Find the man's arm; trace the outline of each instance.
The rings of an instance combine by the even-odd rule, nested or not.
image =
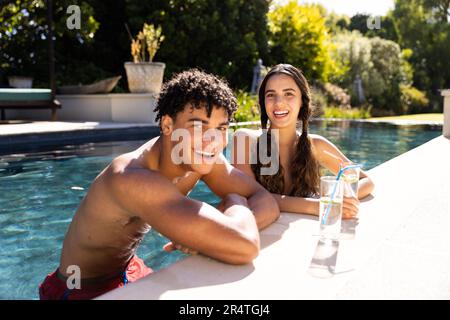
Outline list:
[[[124,170],[116,169],[112,165],[108,170],[106,177],[110,192],[118,205],[131,215],[137,215],[162,234],[176,243],[189,248],[216,259],[233,264],[243,264],[251,262],[259,253],[259,235],[255,220],[250,210],[246,206],[245,202],[239,199],[231,201],[227,210],[223,213],[205,203],[187,198],[177,190],[174,185],[159,173],[143,169],[137,169],[129,168]]]
[[[236,193],[248,199],[249,208],[255,216],[257,225],[260,231],[278,219],[280,211],[276,201],[270,193],[262,187],[259,183],[231,165],[222,154],[219,162],[215,164],[211,172],[203,177],[202,179],[214,193],[223,198],[230,193]]]

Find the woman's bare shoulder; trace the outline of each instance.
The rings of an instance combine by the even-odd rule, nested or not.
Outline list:
[[[318,159],[322,157],[322,151],[328,149],[330,143],[329,140],[322,136],[317,134],[308,134],[308,137],[311,143],[314,156]]]
[[[314,148],[319,148],[329,144],[330,143],[329,140],[322,136],[317,134],[308,134],[308,137],[312,144]]]

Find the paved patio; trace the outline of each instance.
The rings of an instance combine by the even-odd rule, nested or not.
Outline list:
[[[385,163],[369,171],[377,186],[372,196],[361,203],[359,223],[345,222],[343,239],[331,246],[318,245],[318,219],[307,215],[283,213],[279,220],[261,233],[262,251],[252,264],[241,266],[227,265],[202,256],[192,256],[136,282],[103,295],[98,299],[450,299],[450,188],[450,140],[441,136],[423,145]]]
[[[79,143],[92,142],[147,139],[156,135],[159,133],[159,128],[153,124],[137,123],[92,122],[59,122],[37,121],[31,121],[29,122],[19,122],[11,124],[4,124],[0,125],[0,154],[4,154],[39,150],[65,144],[75,144]]]
[[[0,138],[2,137],[27,134],[48,133],[55,133],[71,131],[89,130],[118,129],[141,127],[150,127],[155,126],[150,124],[132,123],[97,122],[69,122],[47,121],[24,121],[22,122],[18,121],[15,123],[0,125]]]

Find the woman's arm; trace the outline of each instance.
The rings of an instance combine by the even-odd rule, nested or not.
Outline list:
[[[276,194],[271,194],[276,200],[281,212],[287,212],[319,216],[320,206],[320,199],[312,198],[295,197],[291,196]],[[343,219],[351,219],[356,217],[358,212],[359,206],[359,201],[355,198],[345,198],[343,205]]]
[[[277,194],[271,193],[276,200],[280,209],[280,211],[284,212],[299,213],[312,215],[319,216],[319,199],[312,198],[308,198],[296,197],[284,195]]]
[[[325,138],[318,135],[310,135],[313,146],[314,155],[318,161],[320,165],[321,165],[337,175],[340,169],[339,166],[341,163],[350,161],[335,145]],[[362,199],[368,195],[372,192],[374,188],[374,184],[366,172],[360,169],[360,173],[358,187],[358,199]]]
[[[250,156],[251,150],[257,149],[256,148],[258,133],[259,132],[247,129],[240,129],[234,134],[232,157],[232,165],[252,178],[256,179],[250,164]],[[319,214],[319,199],[295,197],[271,193],[277,202],[280,211],[285,212],[308,214],[318,216]]]
[[[250,165],[250,150],[256,147],[258,133],[256,131],[245,129],[239,129],[234,136],[233,151],[233,165],[241,171],[254,179],[255,177]],[[276,194],[272,193],[272,195],[277,201],[280,211],[285,212],[299,213],[319,216],[319,199],[311,198],[294,197],[285,195]],[[353,218],[357,215],[359,203],[358,199],[348,198],[344,201],[343,214],[343,218],[346,219]],[[367,182],[364,178],[360,183],[364,184],[362,191],[358,194],[370,193],[371,189],[371,181]],[[339,163],[336,168],[332,168],[331,171],[335,170],[336,174],[339,169]],[[236,136],[240,134],[242,140],[238,142]],[[241,152],[239,160],[238,158],[238,152]],[[361,176],[367,177],[364,172]],[[349,161],[342,155],[346,161]]]

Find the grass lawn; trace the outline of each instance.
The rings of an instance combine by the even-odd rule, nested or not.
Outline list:
[[[404,115],[400,116],[382,117],[374,117],[368,119],[370,120],[377,120],[390,121],[405,120],[426,121],[443,121],[443,114],[441,113],[428,113],[426,114],[420,114]]]

